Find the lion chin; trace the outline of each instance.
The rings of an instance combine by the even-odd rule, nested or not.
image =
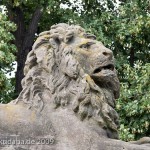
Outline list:
[[[114,60],[112,51],[106,48],[101,42],[97,41],[95,36],[85,32],[85,30],[79,26],[75,25],[70,25],[61,23],[51,27],[50,31],[42,32],[37,39],[27,57],[24,70],[25,77],[22,81],[22,85],[23,89],[17,99],[7,104],[0,104],[0,137],[2,138],[13,139],[15,135],[20,139],[32,139],[40,142],[40,139],[47,139],[49,143],[41,144],[37,143],[25,145],[26,144],[15,145],[11,147],[7,144],[5,146],[0,143],[0,146],[10,149],[35,149],[44,150],[48,149],[63,150],[83,150],[87,149],[96,150],[112,150],[110,149],[120,150],[124,147],[129,150],[135,149],[136,147],[117,140],[112,140],[109,138],[118,139],[118,133],[117,131],[119,124],[117,112],[115,110],[115,101],[119,96],[119,82],[114,65]],[[141,148],[141,150],[146,148]]]

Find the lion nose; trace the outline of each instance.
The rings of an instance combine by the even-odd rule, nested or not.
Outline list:
[[[102,53],[104,56],[110,58],[108,59],[112,59],[113,55],[112,51],[108,49],[103,49]]]

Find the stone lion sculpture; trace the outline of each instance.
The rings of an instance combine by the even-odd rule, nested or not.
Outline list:
[[[22,85],[23,89],[17,99],[7,104],[0,104],[0,138],[6,141],[4,145],[1,140],[0,146],[4,149],[12,149],[18,150],[22,149],[27,150],[31,149],[44,150],[124,150],[145,150],[149,147],[131,144],[118,140],[118,134],[117,130],[119,125],[117,112],[115,110],[115,101],[119,96],[119,82],[114,65],[114,60],[112,51],[105,47],[101,42],[97,41],[95,36],[84,31],[84,29],[77,25],[70,25],[61,23],[51,27],[50,31],[42,32],[35,42],[32,49],[29,53],[25,64],[24,73],[25,77],[22,81]],[[28,144],[8,144],[7,139],[12,140],[15,136],[20,140],[34,139],[37,142]],[[49,143],[40,143],[43,139],[49,141]]]

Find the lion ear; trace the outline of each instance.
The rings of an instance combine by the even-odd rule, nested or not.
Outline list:
[[[61,65],[60,63],[62,70],[62,72],[66,75],[72,78],[76,78],[78,74],[78,63],[76,59],[72,56],[72,49],[69,47],[68,47],[64,49],[62,54]]]
[[[64,71],[65,74],[72,78],[75,78],[76,79],[78,75],[78,69],[77,71],[78,67],[78,66],[75,60],[73,61],[73,60],[69,62],[68,60],[68,64],[66,63],[63,71]]]

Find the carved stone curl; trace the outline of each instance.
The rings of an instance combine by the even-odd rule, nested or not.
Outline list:
[[[115,101],[119,96],[119,83],[114,65],[114,60],[112,51],[105,47],[101,42],[97,41],[95,36],[84,31],[84,29],[77,25],[69,25],[61,23],[51,27],[50,31],[42,32],[34,44],[32,49],[28,55],[25,65],[24,72],[25,77],[22,81],[22,85],[23,89],[17,99],[8,104],[0,104],[0,137],[12,139],[12,134],[25,140],[31,138],[38,141],[44,138],[51,141],[49,144],[41,144],[37,143],[24,145],[0,145],[6,149],[18,149],[24,148],[25,150],[30,149],[44,150],[48,149],[63,150],[83,150],[87,149],[92,150],[120,150],[124,149],[128,150],[139,149],[144,150],[149,149],[145,146],[139,146],[114,139],[118,139],[118,134],[117,130],[119,125],[117,112],[115,110]]]

